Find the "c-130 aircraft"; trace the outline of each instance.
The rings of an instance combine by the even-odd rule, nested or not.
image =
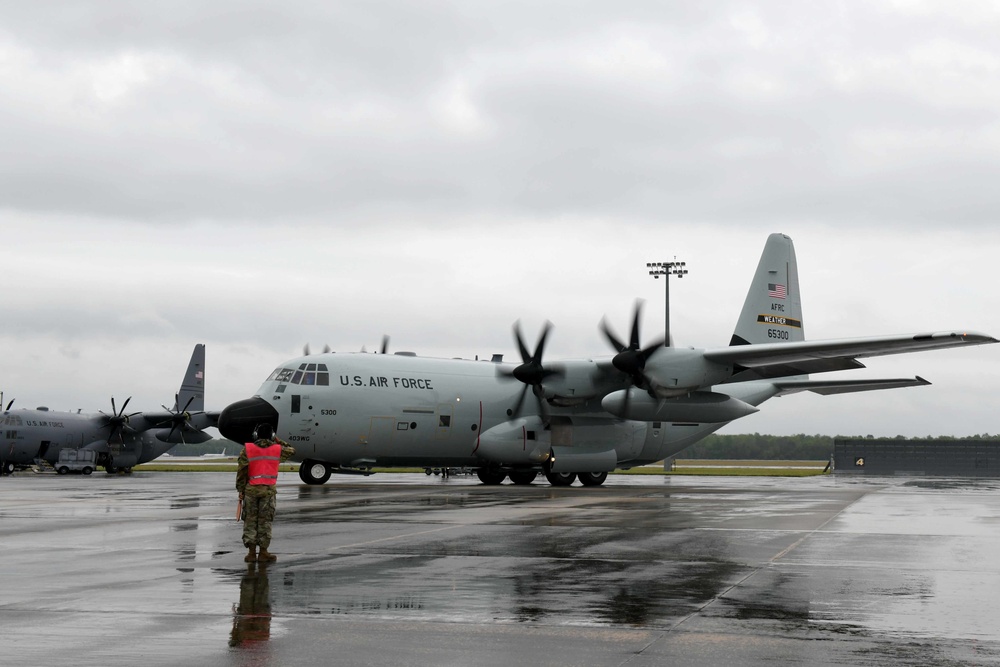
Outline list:
[[[219,412],[204,412],[205,371],[205,344],[196,344],[172,408],[154,412],[126,412],[130,399],[126,399],[119,408],[111,398],[112,413],[83,414],[50,410],[46,408],[10,410],[10,403],[0,417],[0,475],[9,475],[17,468],[25,468],[37,461],[45,461],[55,466],[63,449],[94,450],[94,463],[105,468],[108,473],[130,472],[133,466],[153,460],[180,443],[202,443],[212,438],[201,430],[215,425]],[[81,470],[86,474],[93,472],[93,468],[86,466]]]
[[[863,368],[858,358],[999,342],[991,336],[973,332],[945,332],[813,341],[805,340],[797,267],[792,239],[782,234],[769,235],[729,346],[705,349],[664,347],[662,340],[644,347],[640,344],[638,304],[628,342],[620,340],[604,321],[600,327],[617,354],[609,357],[550,361],[543,358],[550,325],[546,325],[533,352],[528,352],[516,323],[514,329],[521,364],[417,357],[409,353],[384,354],[330,353],[302,356],[280,365],[251,397],[224,408],[217,424],[223,436],[242,443],[250,439],[255,425],[266,423],[295,446],[301,480],[308,484],[324,484],[333,473],[368,474],[372,466],[473,467],[484,484],[499,484],[509,477],[514,484],[530,484],[541,471],[554,486],[601,485],[610,471],[657,462],[674,455],[733,420],[757,412],[760,404],[772,397],[804,391],[825,395],[927,385],[923,378],[811,380],[808,374]],[[524,400],[529,388],[537,401],[534,409]]]

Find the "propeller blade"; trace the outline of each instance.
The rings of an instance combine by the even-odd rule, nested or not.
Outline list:
[[[303,348],[303,355],[306,356],[310,356],[310,347],[308,343],[306,343]]]
[[[7,405],[5,409],[7,411],[9,411],[15,399],[11,399],[11,400]]]
[[[536,398],[540,415],[547,421],[549,417],[542,384],[545,378],[558,373],[559,371],[544,368],[542,361],[548,336],[552,328],[552,322],[546,321],[535,347],[534,353],[529,353],[521,331],[520,321],[516,321],[512,328],[521,358],[523,362],[511,370],[502,369],[499,374],[503,377],[513,377],[525,385],[518,397],[517,401],[511,412],[512,417],[520,416],[527,389],[531,388]]]
[[[330,353],[331,351],[331,346],[330,348],[329,344],[325,344],[323,349],[323,353]]]
[[[520,416],[521,408],[522,408],[525,396],[529,387],[528,385],[524,385],[518,397],[518,399],[515,405],[512,409],[512,418],[516,418]]]
[[[634,309],[634,315],[631,332],[630,343],[630,347],[633,349],[640,349],[640,319],[643,301],[637,300]]]
[[[605,336],[611,344],[614,349],[619,353],[627,349],[626,345],[620,341],[611,329],[607,321],[606,317],[602,318],[600,327]]]
[[[519,320],[515,322],[513,329],[521,358],[523,363],[527,363],[531,357],[523,341],[520,328],[520,322]]]
[[[384,335],[382,341],[381,354],[386,354],[388,350],[388,347],[390,339],[389,335]]]

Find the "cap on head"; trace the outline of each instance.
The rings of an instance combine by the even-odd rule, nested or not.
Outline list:
[[[257,425],[254,430],[253,439],[256,440],[263,440],[272,439],[274,435],[274,431],[270,424],[263,423]]]

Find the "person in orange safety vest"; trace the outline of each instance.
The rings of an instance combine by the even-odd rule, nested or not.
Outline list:
[[[270,562],[277,559],[268,550],[272,535],[272,524],[276,507],[276,487],[279,465],[295,454],[294,448],[274,436],[272,427],[268,424],[260,424],[254,431],[254,442],[245,443],[244,451],[239,456],[236,483],[242,505],[243,543],[249,550],[245,562]]]

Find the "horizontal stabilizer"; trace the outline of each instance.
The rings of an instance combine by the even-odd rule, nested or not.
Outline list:
[[[775,382],[775,387],[780,391],[776,395],[780,396],[805,391],[810,391],[823,395],[830,395],[899,388],[930,385],[932,383],[918,376],[914,378],[879,379],[832,381],[796,381],[792,380]]]

